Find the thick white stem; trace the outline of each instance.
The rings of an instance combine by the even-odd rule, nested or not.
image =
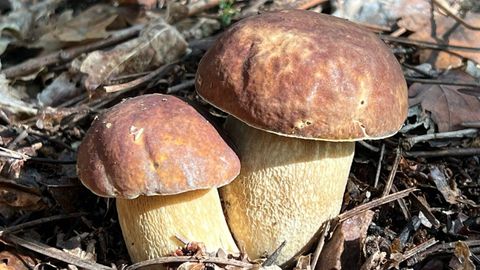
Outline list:
[[[123,199],[117,199],[117,207],[120,224],[127,248],[133,262],[137,262],[160,257],[170,255],[182,244],[175,236],[183,237],[187,240],[205,243],[207,251],[217,251],[220,247],[228,252],[239,252],[229,230],[224,217],[217,189],[209,189],[182,193],[177,195],[159,196],[141,196],[133,200]]]
[[[270,254],[286,239],[286,244],[277,260],[277,264],[284,264],[307,246],[324,221],[334,217],[339,213],[348,176],[354,153],[354,142],[331,142],[307,140],[285,137],[265,132],[248,126],[230,117],[227,121],[226,128],[238,147],[242,165],[241,172],[237,179],[219,191],[223,197],[228,223],[239,246],[244,246],[249,256],[255,259],[263,255]]]

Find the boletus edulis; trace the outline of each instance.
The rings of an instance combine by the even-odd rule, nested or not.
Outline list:
[[[345,20],[309,11],[288,10],[257,15],[243,20],[230,27],[205,54],[199,65],[196,80],[196,88],[199,95],[209,103],[229,114],[225,127],[237,145],[242,165],[240,174],[237,179],[219,191],[225,202],[228,223],[239,245],[244,245],[248,254],[253,258],[272,253],[286,239],[286,244],[277,260],[279,264],[286,263],[307,247],[323,222],[334,217],[339,213],[354,152],[355,141],[379,139],[391,136],[399,130],[407,115],[407,88],[400,65],[389,49],[374,33]]]
[[[238,175],[240,168],[239,160],[235,153],[223,140],[215,128],[192,107],[177,97],[158,94],[151,94],[128,99],[115,106],[94,120],[78,150],[77,169],[79,177],[83,184],[96,194],[104,197],[116,197],[119,222],[129,254],[134,262],[170,255],[181,244],[176,236],[205,243],[208,251],[215,251],[220,248],[230,252],[239,252],[227,226],[218,194],[217,188],[230,182]]]

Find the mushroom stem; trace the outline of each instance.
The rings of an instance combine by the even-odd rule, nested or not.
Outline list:
[[[129,254],[133,262],[138,262],[163,256],[171,255],[179,246],[183,246],[176,236],[184,237],[188,240],[193,241],[203,242],[209,251],[217,251],[220,247],[228,252],[239,252],[226,223],[217,189],[212,189],[192,191],[175,195],[157,196],[141,196],[133,200],[121,199],[116,199],[119,219],[122,231]]]
[[[272,252],[286,239],[287,243],[275,263],[284,264],[308,246],[323,222],[336,216],[341,208],[345,188],[354,152],[354,142],[332,142],[308,140],[280,136],[253,128],[229,116],[225,127],[237,145],[242,165],[240,174],[235,181],[219,190],[223,198],[229,226],[238,243],[245,246],[247,254],[253,259]]]

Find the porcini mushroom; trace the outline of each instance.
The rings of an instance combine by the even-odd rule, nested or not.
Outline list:
[[[181,244],[176,236],[204,243],[209,251],[215,251],[220,248],[230,252],[237,252],[238,250],[225,221],[218,193],[216,188],[229,183],[238,175],[240,168],[238,157],[223,140],[214,127],[187,103],[173,96],[153,94],[129,99],[113,107],[95,120],[85,136],[78,150],[77,169],[79,178],[87,188],[99,196],[116,198],[119,221],[127,248],[132,260],[137,262],[171,254]]]
[[[230,114],[225,127],[238,146],[242,167],[240,174],[235,181],[220,190],[224,200],[229,226],[239,245],[244,244],[247,254],[253,258],[272,253],[283,241],[287,241],[276,262],[280,264],[285,263],[307,247],[323,222],[336,216],[339,212],[354,152],[354,141],[379,139],[391,136],[398,131],[407,115],[407,88],[400,66],[388,47],[373,33],[345,20],[308,11],[288,10],[254,16],[241,21],[229,28],[206,53],[199,64],[196,80],[196,88],[199,95],[212,105]]]

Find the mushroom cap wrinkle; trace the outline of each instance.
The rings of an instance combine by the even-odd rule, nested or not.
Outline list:
[[[407,86],[400,66],[388,47],[373,33],[343,19],[308,11],[296,10],[286,10],[267,13],[245,19],[230,27],[204,56],[199,65],[196,81],[196,88],[199,95],[214,106],[228,113],[253,127],[281,135],[309,139],[333,141],[351,141],[389,137],[398,131],[407,115]]]
[[[94,121],[81,144],[78,151],[77,171],[80,179],[91,191],[100,196],[132,199],[142,195],[165,195],[176,194],[192,190],[215,188],[229,183],[238,175],[240,168],[239,160],[235,153],[223,140],[214,127],[193,108],[185,102],[174,96],[154,94],[128,99],[113,107]]]

